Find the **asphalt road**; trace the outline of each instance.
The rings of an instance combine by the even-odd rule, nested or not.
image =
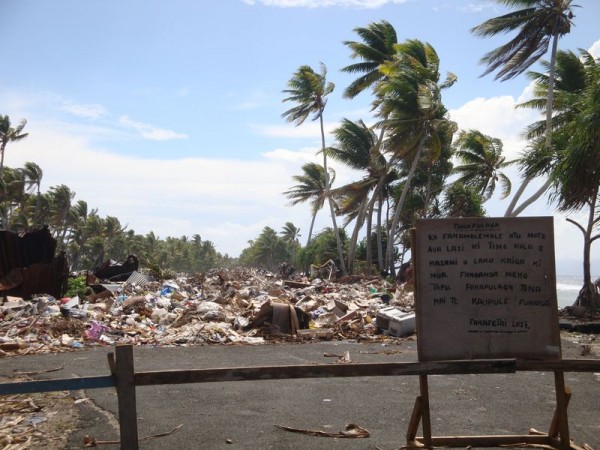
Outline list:
[[[231,382],[151,386],[136,388],[139,438],[169,431],[180,425],[178,430],[166,436],[140,441],[140,449],[397,449],[406,443],[405,437],[414,402],[419,390],[417,376],[404,376]],[[449,375],[429,377],[432,430],[435,435],[527,434],[530,427],[547,432],[555,405],[553,373],[521,372],[516,374],[478,375]],[[343,355],[347,350],[353,362],[385,362],[416,361],[416,341],[404,340],[392,345],[328,342],[300,344],[245,346],[208,346],[165,348],[134,347],[136,371],[154,370],[333,363],[337,360],[324,354]],[[0,376],[11,376],[17,371],[32,371],[64,366],[61,371],[37,375],[36,379],[63,378],[109,374],[106,356],[112,348],[95,348],[77,352],[23,356],[4,359],[0,367]],[[570,436],[579,446],[585,443],[600,450],[600,373],[565,373],[566,382],[573,390],[569,411]],[[73,392],[75,396],[90,399],[77,403],[81,413],[78,428],[70,437],[67,449],[81,449],[85,434],[100,440],[119,440],[116,390],[110,388]],[[338,432],[352,422],[370,431],[370,437],[365,439],[345,439],[304,435],[280,429],[276,425],[305,429]],[[581,347],[569,340],[563,340],[563,358],[575,358]],[[119,445],[101,445],[102,449],[118,449]]]

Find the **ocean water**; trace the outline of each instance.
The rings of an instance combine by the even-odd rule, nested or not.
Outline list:
[[[571,276],[557,275],[557,300],[559,309],[572,305],[576,299],[579,291],[583,285],[583,276]],[[596,280],[598,277],[592,275],[592,280]]]

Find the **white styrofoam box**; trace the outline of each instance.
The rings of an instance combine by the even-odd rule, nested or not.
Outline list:
[[[404,312],[396,307],[386,307],[382,308],[377,311],[376,320],[376,326],[382,330],[386,330],[389,328],[389,324],[390,320],[396,318],[400,318],[409,314]]]
[[[390,336],[400,337],[408,335],[415,333],[416,329],[416,317],[414,313],[408,313],[401,317],[397,317],[391,318],[389,322],[388,333]]]

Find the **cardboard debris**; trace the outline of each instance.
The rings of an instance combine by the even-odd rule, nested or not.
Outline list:
[[[404,316],[413,311],[413,291],[389,284],[382,279],[360,279],[353,276],[351,284],[333,282],[323,279],[298,278],[292,281],[262,270],[240,268],[213,270],[201,275],[185,276],[159,283],[136,271],[127,274],[127,281],[106,283],[92,276],[92,291],[89,296],[57,299],[48,294],[34,296],[30,301],[12,295],[4,303],[0,298],[0,357],[31,353],[69,351],[88,346],[120,344],[179,346],[203,344],[257,344],[265,342],[316,339],[349,339],[383,341],[412,332],[408,318],[394,329],[400,311]],[[389,305],[382,300],[381,292],[390,293]]]

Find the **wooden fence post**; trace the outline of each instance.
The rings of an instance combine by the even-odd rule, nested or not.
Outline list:
[[[134,379],[134,371],[133,348],[131,345],[119,345],[115,347],[116,355],[116,367],[118,406],[118,411],[120,431],[121,450],[138,450],[139,446],[138,441],[137,416],[135,384]]]

